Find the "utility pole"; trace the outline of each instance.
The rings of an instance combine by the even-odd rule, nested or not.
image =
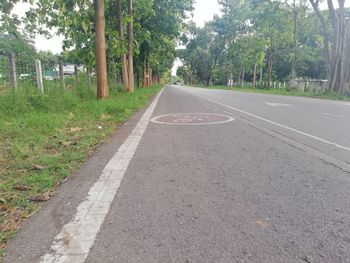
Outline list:
[[[108,96],[107,68],[106,57],[105,31],[105,27],[104,4],[104,0],[94,0],[95,8],[95,20],[96,42],[96,65],[97,87],[97,98],[102,99]]]
[[[133,0],[128,0],[128,13],[131,19],[130,20],[128,23],[128,63],[129,83],[129,92],[134,92],[134,82],[133,63],[133,39],[134,41],[133,34]]]

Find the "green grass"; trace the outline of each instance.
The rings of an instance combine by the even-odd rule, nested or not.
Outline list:
[[[41,95],[33,88],[21,88],[16,91],[9,91],[4,94],[0,95],[0,256],[5,253],[5,244],[15,233],[21,221],[28,217],[38,209],[38,204],[30,200],[37,198],[45,198],[52,195],[56,187],[67,177],[76,171],[92,152],[96,145],[110,135],[117,126],[135,112],[145,106],[152,96],[160,90],[161,86],[155,86],[144,89],[137,89],[134,94],[120,93],[112,95],[106,100],[97,101],[93,92],[88,90],[84,84],[80,84],[76,89],[63,92],[58,89],[52,88],[47,89],[45,95]]]
[[[271,94],[273,95],[294,96],[325,99],[334,100],[339,100],[350,101],[350,96],[343,96],[338,93],[332,92],[314,92],[308,91],[304,92],[298,91],[288,91],[284,89],[257,89],[249,88],[235,87],[231,88],[226,86],[206,86],[199,85],[193,87],[200,87],[210,89],[215,89],[228,90],[244,92],[253,93]]]

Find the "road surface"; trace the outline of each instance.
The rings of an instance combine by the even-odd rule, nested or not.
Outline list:
[[[58,195],[44,205],[40,211],[24,224],[17,237],[11,242],[6,262],[170,262],[333,262],[350,262],[350,104],[344,102],[183,87],[166,87],[145,112],[139,113],[113,135],[109,141],[100,146],[79,172],[60,187]]]

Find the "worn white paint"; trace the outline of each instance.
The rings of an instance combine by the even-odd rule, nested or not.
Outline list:
[[[337,115],[329,113],[321,113],[322,115],[327,116],[333,118],[344,119],[344,116],[340,115]]]
[[[344,146],[330,141],[310,134],[288,126],[275,122],[259,116],[253,114],[239,109],[225,104],[220,102],[202,97],[200,98],[202,98],[213,103],[230,109],[244,114],[255,118],[266,122],[274,125],[294,132],[307,137],[311,138],[315,140],[335,147],[346,151],[350,152],[350,147]]]
[[[283,103],[277,103],[269,102],[265,102],[265,104],[273,107],[294,107],[294,105],[287,104]]]
[[[159,124],[163,124],[179,126],[191,126],[210,125],[221,124],[230,122],[234,121],[234,118],[230,116],[226,115],[217,114],[203,113],[181,113],[177,114],[168,114],[155,117],[151,120],[151,122]],[[213,121],[215,122],[210,121],[210,116],[211,117],[216,117],[214,116],[223,117],[226,119],[222,121]],[[159,120],[163,117],[167,117],[169,116],[174,118],[175,119],[171,122],[170,122]],[[196,123],[192,121],[200,121],[200,123]],[[205,119],[202,118],[206,118],[209,119],[209,121]]]
[[[150,106],[139,121],[137,125],[106,166],[103,171],[100,177],[90,189],[87,197],[78,207],[74,218],[62,228],[60,233],[56,236],[50,249],[50,252],[43,256],[40,261],[42,263],[81,263],[85,261],[108,211],[120,185],[124,175],[135,153],[141,139],[147,127],[162,92],[160,92],[156,97]]]

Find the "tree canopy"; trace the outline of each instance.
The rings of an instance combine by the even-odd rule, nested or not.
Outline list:
[[[349,44],[350,21],[349,23],[350,9],[345,9],[343,0],[339,0],[339,8],[335,10],[332,1],[328,1],[328,10],[319,10],[319,0],[289,0],[285,1],[275,0],[220,0],[221,16],[216,16],[202,28],[196,28],[193,22],[188,23],[182,41],[185,49],[178,50],[179,57],[183,63],[180,73],[187,82],[186,76],[194,74],[196,81],[208,85],[212,82],[223,85],[232,81],[239,83],[250,81],[256,87],[256,81],[261,78],[270,88],[273,81],[289,81],[297,78],[310,79],[328,79],[328,90],[344,92],[350,83],[348,70],[343,66],[350,64],[349,58],[350,54]]]

